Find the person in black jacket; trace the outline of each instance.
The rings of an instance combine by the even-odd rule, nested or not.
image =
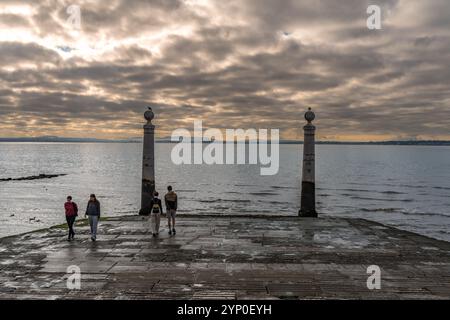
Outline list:
[[[154,192],[154,197],[150,204],[151,213],[150,211],[151,216],[150,220],[151,220],[152,233],[153,237],[157,237],[159,235],[160,221],[161,214],[163,214],[163,209],[161,200],[158,198],[159,194],[158,192]]]
[[[88,202],[86,211],[85,216],[88,216],[89,220],[90,227],[91,233],[91,239],[92,241],[96,241],[97,234],[98,220],[99,222],[101,212],[100,211],[100,203],[97,199],[94,193],[90,195],[90,199]]]

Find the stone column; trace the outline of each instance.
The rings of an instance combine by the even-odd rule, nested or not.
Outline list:
[[[302,180],[301,203],[301,208],[299,212],[299,216],[306,217],[317,217],[317,213],[315,207],[315,133],[316,127],[311,123],[315,119],[315,115],[309,107],[308,110],[305,114],[305,119],[307,120],[307,124],[303,127],[304,131],[303,158]]]
[[[150,106],[144,115],[147,122],[144,126],[143,153],[143,161],[142,182],[141,205],[141,211],[146,208],[150,207],[150,203],[153,199],[155,190],[155,171],[154,140],[154,136],[155,126],[151,122],[154,118],[154,114]]]

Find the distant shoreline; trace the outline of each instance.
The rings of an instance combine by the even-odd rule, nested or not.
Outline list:
[[[142,141],[138,139],[111,140],[103,139],[75,138],[45,137],[37,137],[35,138],[0,138],[0,143],[74,143],[142,143]],[[393,140],[391,141],[354,141],[356,142],[348,141],[316,141],[316,145],[407,145],[430,146],[450,146],[450,141],[442,140]],[[289,144],[302,145],[304,141],[286,140],[280,140],[279,144]],[[178,143],[178,141],[172,141],[169,139],[157,139],[154,143]],[[244,143],[244,141],[236,142],[235,140],[235,144],[240,143]],[[257,143],[253,142],[245,141],[245,143]],[[205,143],[210,143],[210,141],[202,141]]]

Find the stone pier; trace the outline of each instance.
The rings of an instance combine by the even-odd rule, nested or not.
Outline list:
[[[361,219],[349,219],[322,217],[318,219],[300,219],[294,214],[290,216],[260,216],[180,215],[177,220],[177,236],[169,236],[163,223],[159,238],[152,238],[148,219],[138,216],[105,219],[100,222],[97,242],[90,242],[88,225],[81,220],[75,228],[76,237],[74,242],[66,242],[67,230],[61,227],[0,239],[0,299],[450,299],[450,243],[433,239]],[[377,265],[381,270],[381,290],[367,288],[368,266]],[[78,266],[81,272],[81,289],[67,289],[68,266]]]

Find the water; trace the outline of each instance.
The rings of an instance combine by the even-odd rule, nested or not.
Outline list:
[[[377,146],[317,145],[317,208],[321,215],[359,217],[376,221],[436,238],[450,241],[450,148],[429,146]],[[0,237],[33,230],[64,222],[63,204],[67,195],[72,195],[83,212],[90,193],[96,193],[101,202],[105,216],[137,214],[140,202],[141,156],[142,148],[141,144],[76,144],[0,143],[0,178],[14,178],[42,174],[68,174],[62,177],[46,180],[0,182]],[[173,165],[169,158],[173,144],[156,144],[157,189],[164,194],[166,184],[172,184],[179,195],[180,212],[223,214],[237,213],[244,214],[270,214],[297,215],[300,201],[300,179],[301,145],[280,145],[280,170],[276,176],[260,176],[259,166],[251,165]]]

